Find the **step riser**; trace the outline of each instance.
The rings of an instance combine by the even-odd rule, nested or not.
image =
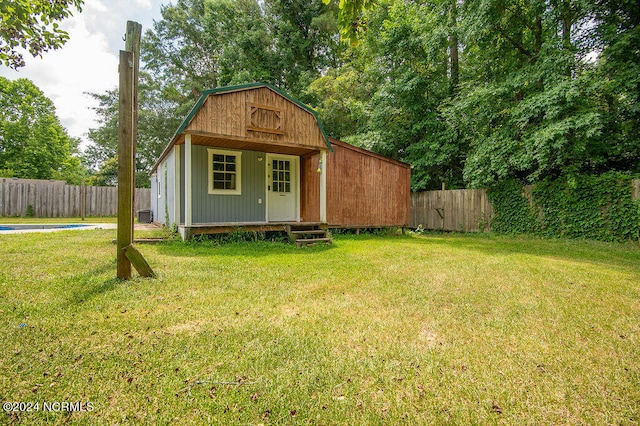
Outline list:
[[[291,241],[295,243],[299,247],[303,245],[306,246],[318,244],[322,243],[327,244],[331,244],[332,240],[330,235],[327,229],[323,229],[317,225],[310,225],[288,225],[286,228],[287,233]]]

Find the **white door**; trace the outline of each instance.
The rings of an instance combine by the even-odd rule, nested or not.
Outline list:
[[[299,213],[298,206],[299,158],[295,156],[267,154],[267,219],[269,222],[290,221],[297,221]]]

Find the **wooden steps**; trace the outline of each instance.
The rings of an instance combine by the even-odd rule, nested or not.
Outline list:
[[[286,231],[291,241],[295,243],[298,246],[308,246],[322,243],[323,244],[331,244],[332,240],[331,236],[327,228],[319,224],[286,224]]]

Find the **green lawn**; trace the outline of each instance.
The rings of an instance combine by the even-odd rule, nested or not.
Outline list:
[[[0,235],[0,401],[50,402],[55,401],[92,402],[94,410],[81,413],[0,413],[0,422],[107,424],[125,423],[304,424],[635,424],[640,422],[640,249],[637,244],[622,245],[577,241],[455,235],[397,236],[339,236],[332,247],[297,248],[283,243],[186,244],[181,242],[138,246],[160,277],[119,283],[115,277],[115,230],[65,231],[53,234]]]

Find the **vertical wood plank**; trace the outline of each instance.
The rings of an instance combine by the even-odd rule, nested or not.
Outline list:
[[[134,118],[133,111],[133,96],[134,56],[132,51],[120,51],[120,61],[119,102],[118,163],[118,215],[117,238],[117,278],[124,280],[131,279],[131,263],[124,252],[124,248],[132,244],[133,240],[132,226],[133,178],[134,157],[133,150],[133,122]]]
[[[5,191],[5,183],[4,179],[0,179],[0,216],[5,216],[5,205],[6,205],[4,197]]]

